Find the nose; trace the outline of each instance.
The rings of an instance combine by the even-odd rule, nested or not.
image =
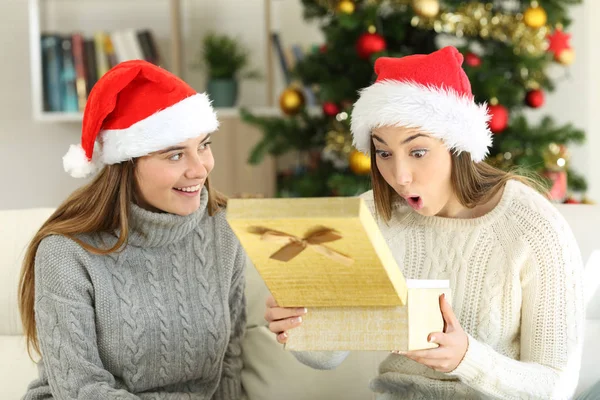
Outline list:
[[[186,171],[186,177],[189,179],[205,179],[208,175],[209,171],[206,165],[203,157],[197,155],[193,157],[188,157],[188,167]]]
[[[409,185],[412,181],[412,172],[408,164],[408,163],[399,160],[396,162],[395,175],[394,177],[397,185],[404,186]]]

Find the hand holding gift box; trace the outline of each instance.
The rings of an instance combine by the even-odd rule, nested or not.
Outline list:
[[[448,281],[418,280],[405,280],[373,217],[361,198],[332,198],[278,199],[233,199],[229,202],[227,219],[279,306],[284,307],[307,307],[308,311],[301,326],[291,331],[286,348],[293,350],[409,350],[432,348],[438,346],[427,341],[429,333],[442,331],[444,325],[439,304],[440,293],[449,294]]]

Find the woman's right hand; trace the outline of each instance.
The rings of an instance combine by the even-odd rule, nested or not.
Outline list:
[[[282,344],[286,344],[288,337],[287,331],[288,331],[301,325],[302,321],[302,317],[307,312],[306,308],[283,308],[278,306],[273,296],[269,296],[266,302],[266,306],[265,319],[268,323],[269,330],[275,333],[277,341]]]

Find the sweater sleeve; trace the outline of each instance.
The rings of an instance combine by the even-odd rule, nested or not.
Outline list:
[[[521,271],[522,303],[521,313],[520,360],[515,360],[500,354],[489,346],[469,335],[469,347],[461,364],[449,374],[457,377],[469,386],[493,398],[510,399],[532,398],[547,399],[567,399],[572,397],[578,381],[583,338],[584,310],[582,278],[583,267],[580,253],[574,237],[567,224],[559,214],[542,221],[535,232],[529,233],[528,241],[531,245],[531,256]]]
[[[239,244],[235,258],[229,299],[229,303],[231,323],[231,334],[224,358],[221,376],[218,388],[212,398],[215,400],[241,399],[242,395],[241,372],[243,367],[242,350],[242,342],[245,334],[246,318],[245,283],[245,271],[247,259],[244,251]]]
[[[44,366],[53,397],[63,399],[72,399],[99,400],[108,398],[122,400],[138,399],[140,398],[119,387],[111,373],[104,369],[97,346],[93,290],[93,286],[85,266],[89,260],[84,249],[70,239],[60,236],[50,236],[42,241],[36,254],[35,267],[35,317],[39,342]]]

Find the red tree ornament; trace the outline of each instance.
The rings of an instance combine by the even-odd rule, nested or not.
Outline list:
[[[358,56],[362,59],[369,59],[372,54],[386,50],[387,45],[384,37],[376,33],[363,33],[359,38],[356,44],[356,49]]]
[[[489,122],[489,126],[492,132],[498,134],[505,130],[508,124],[509,114],[507,108],[499,104],[495,105],[488,106],[489,113],[491,117]]]
[[[548,35],[547,38],[549,40],[549,44],[548,51],[553,53],[554,57],[556,61],[560,61],[560,56],[563,51],[571,49],[569,42],[571,35],[563,32],[562,30],[557,28],[553,33]]]
[[[470,52],[466,54],[465,59],[466,64],[471,67],[476,67],[474,68],[481,66],[482,61],[480,57],[477,55],[471,52]]]
[[[336,115],[340,112],[340,107],[336,104],[332,102],[324,102],[322,106],[323,111],[326,116],[332,117]]]
[[[538,108],[542,106],[543,105],[545,100],[545,96],[543,91],[539,89],[529,91],[526,95],[526,104],[530,107],[534,108]]]

